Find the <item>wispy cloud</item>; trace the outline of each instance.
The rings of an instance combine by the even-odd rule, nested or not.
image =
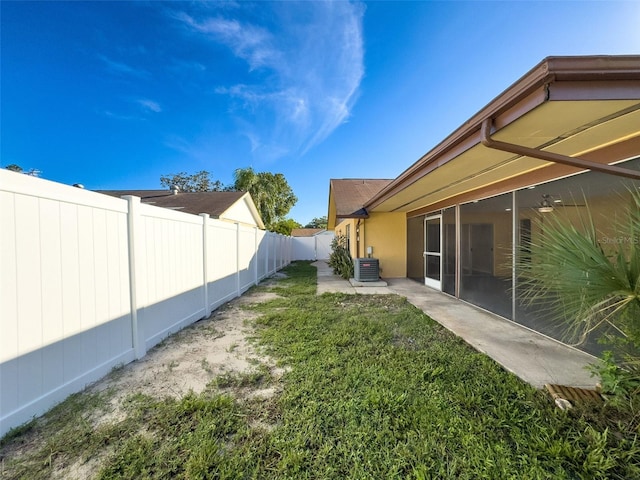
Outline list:
[[[280,61],[278,58],[280,54],[274,47],[271,32],[259,26],[243,23],[234,19],[227,19],[219,17],[209,18],[199,21],[184,12],[180,12],[175,17],[197,32],[207,35],[213,40],[227,45],[237,57],[241,58],[249,64],[251,69],[272,65]]]
[[[140,120],[140,117],[138,117],[130,115],[125,115],[113,112],[114,111],[108,110],[102,110],[104,111],[99,111],[98,113],[112,119],[123,121],[135,121]]]
[[[260,14],[256,16],[255,7],[241,4],[236,8],[217,11],[206,10],[195,13],[180,12],[172,14],[191,34],[195,34],[218,46],[226,46],[234,56],[247,64],[247,74],[228,84],[216,86],[215,92],[229,97],[229,108],[250,143],[256,155],[281,156],[286,154],[301,155],[327,138],[335,129],[349,118],[364,74],[362,27],[364,7],[361,3],[337,2],[275,2],[260,5]]]
[[[200,73],[206,71],[206,67],[202,63],[193,61],[187,61],[180,59],[174,59],[170,65],[168,65],[169,70],[176,72],[189,74],[196,73]]]
[[[141,98],[143,99],[138,99],[137,98],[136,103],[140,105],[145,112],[151,112],[158,113],[162,111],[162,109],[160,105],[156,102],[152,100]]]
[[[150,73],[143,69],[133,67],[124,63],[117,62],[103,55],[98,55],[99,59],[104,63],[108,71],[113,74],[123,76],[131,76],[139,78],[146,78],[150,77]]]
[[[145,98],[127,98],[125,97],[116,102],[115,108],[120,111],[114,111],[113,109],[109,109],[98,111],[98,113],[105,116],[116,120],[127,121],[145,121],[150,117],[146,114],[153,114],[162,112],[162,107],[158,102]]]

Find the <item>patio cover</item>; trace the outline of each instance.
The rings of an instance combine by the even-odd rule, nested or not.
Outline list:
[[[580,163],[587,161],[605,165],[640,155],[640,56],[587,56],[583,57],[549,57],[545,59],[434,148],[363,204],[365,212],[407,212],[416,215],[454,204],[519,188],[589,169],[561,164],[541,159],[548,152],[575,159]],[[483,144],[483,125],[490,139],[532,149],[525,154],[497,150]]]

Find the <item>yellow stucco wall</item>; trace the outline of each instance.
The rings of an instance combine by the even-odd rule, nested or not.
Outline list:
[[[350,242],[350,253],[352,258],[356,258],[358,256],[356,252],[356,236],[355,236],[357,220],[353,219],[342,219],[336,227],[334,231],[336,236],[349,236]],[[349,229],[349,235],[346,234]]]
[[[361,225],[361,255],[366,256],[367,247],[373,247],[373,257],[378,258],[381,270],[381,277],[390,278],[406,277],[407,222],[405,213],[373,213],[364,222],[364,233]]]
[[[373,257],[379,259],[381,271],[381,277],[386,278],[406,277],[406,248],[407,242],[406,213],[373,213],[368,219],[343,219],[335,228],[335,235],[347,235],[347,225],[350,231],[350,253],[353,258],[366,257],[367,247],[373,247]],[[358,243],[358,234],[360,239]]]

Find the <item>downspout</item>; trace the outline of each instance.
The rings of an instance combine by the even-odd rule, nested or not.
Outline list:
[[[358,221],[356,225],[356,257],[361,259],[360,254],[360,227],[361,219],[358,219]]]
[[[584,169],[640,180],[640,171],[620,167],[613,165],[603,164],[584,159],[577,157],[572,157],[560,154],[495,140],[491,138],[491,131],[493,124],[492,118],[487,118],[482,123],[480,132],[481,134],[481,143],[485,146],[489,148],[547,161]]]

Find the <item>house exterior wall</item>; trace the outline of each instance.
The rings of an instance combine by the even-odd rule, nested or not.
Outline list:
[[[235,203],[221,215],[220,220],[235,222],[238,222],[253,227],[258,226],[258,224],[245,198],[242,198]]]
[[[372,257],[379,259],[379,264],[381,269],[380,276],[384,278],[397,278],[406,276],[407,262],[406,258],[407,246],[406,213],[374,213],[365,219],[343,219],[335,228],[335,235],[349,236],[349,248],[352,258],[361,258],[367,256],[367,247],[373,247]]]
[[[328,230],[335,230],[341,221],[341,220],[337,218],[337,208],[334,195],[331,184],[330,182],[329,195],[329,201],[327,219],[328,220],[327,227]]]
[[[349,251],[352,258],[357,258],[360,254],[356,251],[357,245],[355,234],[357,224],[357,220],[353,219],[343,219],[335,228],[335,236],[341,236],[349,238]]]
[[[367,247],[373,247],[372,257],[378,258],[381,270],[380,275],[384,278],[391,278],[406,277],[406,262],[407,240],[406,214],[402,212],[396,213],[373,213],[364,222],[364,235],[361,227],[361,255],[366,257]]]

